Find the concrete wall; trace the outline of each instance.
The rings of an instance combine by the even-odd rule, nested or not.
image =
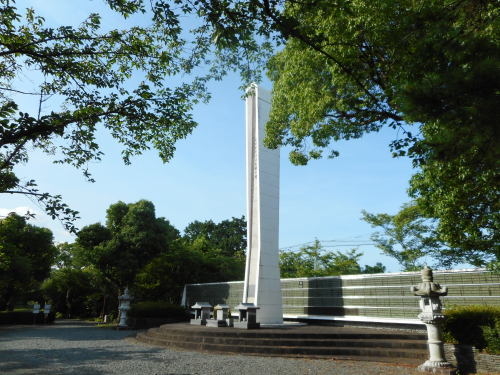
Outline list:
[[[419,272],[408,272],[366,275],[356,275],[309,278],[281,279],[281,286],[284,318],[295,319],[308,319],[394,322],[421,324],[416,317],[419,313],[418,300],[410,291],[410,286],[421,283]],[[444,306],[481,304],[492,305],[500,305],[500,276],[480,269],[467,269],[469,270],[434,271],[434,281],[449,287],[449,295],[443,298]],[[198,301],[207,301],[214,305],[218,303],[226,303],[233,307],[241,301],[243,290],[243,282],[228,282],[224,283],[192,284],[185,285],[185,305],[191,305]]]

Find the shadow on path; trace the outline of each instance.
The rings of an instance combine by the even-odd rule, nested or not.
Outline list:
[[[45,326],[3,327],[0,331],[0,374],[17,375],[172,375],[253,375],[257,374],[318,375],[414,375],[414,369],[397,366],[389,366],[379,363],[366,363],[345,361],[273,358],[268,357],[210,354],[197,352],[179,351],[134,344],[134,340],[123,340],[128,336],[134,335],[136,331],[120,331],[95,327],[94,323],[64,320]]]
[[[53,339],[71,341],[119,340],[128,336],[133,336],[138,332],[134,331],[119,331],[109,328],[99,328],[96,323],[76,320],[57,320],[54,324],[42,325],[22,325],[18,326],[14,325],[0,328],[0,343],[4,341],[23,340],[28,338],[35,339]]]
[[[93,323],[71,320],[61,320],[52,325],[38,326],[13,326],[5,327],[0,332],[0,373],[7,374],[49,373],[80,374],[104,374],[109,372],[100,370],[108,361],[139,362],[147,361],[151,363],[162,361],[155,355],[163,349],[135,346],[125,341],[116,342],[128,336],[135,335],[136,331],[118,331],[106,328],[99,328]]]

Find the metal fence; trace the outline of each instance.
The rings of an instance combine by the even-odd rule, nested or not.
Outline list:
[[[401,273],[372,274],[303,278],[281,279],[282,298],[284,318],[293,319],[308,319],[395,322],[420,324],[416,317],[420,310],[418,306],[418,297],[414,297],[409,287],[421,283],[420,272],[405,272]],[[489,272],[483,269],[463,269],[465,270],[434,271],[434,281],[448,287],[448,296],[442,298],[444,308],[460,305],[500,305],[500,275]],[[197,301],[209,301],[212,305],[223,303],[235,306],[241,302],[243,291],[243,281],[233,282],[194,284],[187,284],[184,289],[182,304],[190,306]]]

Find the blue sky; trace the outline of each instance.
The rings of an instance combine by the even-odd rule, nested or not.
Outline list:
[[[100,136],[99,141],[105,154],[101,162],[93,164],[90,169],[97,182],[89,184],[79,171],[71,167],[52,164],[50,159],[42,154],[32,151],[30,162],[15,169],[20,177],[36,179],[42,191],[61,194],[69,205],[80,212],[79,227],[96,222],[104,222],[106,207],[120,200],[128,203],[143,199],[151,200],[156,206],[157,216],[165,217],[180,230],[194,220],[211,220],[218,221],[245,214],[245,137],[244,102],[238,89],[240,82],[238,75],[229,75],[222,81],[209,85],[213,96],[209,104],[199,104],[194,111],[194,118],[199,124],[191,136],[178,143],[176,154],[170,163],[164,165],[153,150],[133,159],[130,166],[123,165],[120,155],[120,146],[104,132]],[[391,157],[388,144],[397,135],[391,129],[379,133],[367,135],[361,139],[338,143],[334,147],[340,151],[340,158],[315,161],[304,167],[293,166],[288,160],[287,149],[281,150],[280,244],[282,248],[311,241],[315,239],[342,241],[336,249],[343,250],[358,247],[364,254],[361,264],[385,263],[389,271],[400,271],[397,263],[369,245],[355,246],[368,243],[373,229],[360,219],[362,209],[375,213],[384,212],[395,213],[401,205],[409,200],[406,191],[412,171],[410,160],[404,158],[396,159]],[[48,218],[33,202],[22,196],[0,195],[0,215],[16,209],[21,212],[25,206],[38,213],[34,223],[52,228],[57,241],[72,241],[72,236],[65,232],[61,224]],[[76,14],[69,15],[65,5],[59,8],[54,5],[71,3],[49,0],[31,2],[46,12],[54,23],[62,22],[66,17],[83,17],[91,8],[80,7]],[[91,7],[99,6],[101,2],[94,0],[84,4]],[[18,1],[19,9],[25,3]],[[263,87],[270,89],[268,81]]]

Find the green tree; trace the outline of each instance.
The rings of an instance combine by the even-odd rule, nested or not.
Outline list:
[[[104,274],[109,276],[111,266],[109,263],[113,261],[112,255],[108,255],[105,250],[105,246],[112,238],[111,231],[100,223],[95,223],[84,227],[79,230],[76,240],[72,247],[72,254],[73,264],[81,266],[79,267],[94,266]]]
[[[172,242],[168,250],[156,257],[137,273],[134,291],[136,298],[154,300],[167,300],[173,303],[178,303],[185,284],[190,283],[214,282],[242,280],[244,276],[245,259],[244,252],[246,245],[246,223],[244,218],[234,218],[230,220],[224,220],[216,224],[211,219],[203,222],[195,221],[189,224],[185,229],[183,237]]]
[[[0,220],[0,309],[7,308],[12,309],[17,301],[21,302],[30,293],[36,290],[41,282],[49,275],[51,267],[55,261],[57,252],[53,243],[53,235],[49,229],[34,226],[26,223],[26,219],[12,212],[5,218]]]
[[[150,201],[142,200],[135,203],[129,204],[119,202],[110,206],[107,211],[106,227],[98,223],[82,228],[78,234],[76,242],[78,245],[75,257],[83,263],[94,266],[120,290],[132,284],[138,271],[154,258],[169,249],[169,244],[175,239],[179,237],[179,233],[165,218],[156,218],[154,205]]]
[[[53,156],[56,163],[66,163],[82,170],[89,181],[93,181],[88,167],[89,163],[101,159],[103,153],[99,145],[98,132],[104,130],[123,146],[122,155],[125,163],[130,163],[132,157],[152,148],[157,150],[161,159],[166,162],[172,158],[176,141],[189,135],[196,125],[191,115],[193,105],[208,98],[206,83],[211,78],[220,79],[229,61],[241,67],[250,75],[253,70],[249,64],[255,59],[248,47],[245,60],[232,59],[229,53],[215,53],[219,38],[210,23],[202,21],[183,29],[185,19],[197,17],[203,13],[203,4],[180,1],[156,0],[106,0],[108,8],[123,21],[117,28],[97,13],[92,13],[78,25],[53,26],[41,17],[35,8],[18,9],[14,0],[0,0],[0,193],[25,194],[39,201],[54,219],[57,215],[69,230],[76,231],[73,223],[79,213],[65,205],[60,195],[42,192],[33,179],[22,180],[15,171],[15,165],[29,161],[33,148]],[[34,109],[21,107],[19,97],[26,97],[37,103]],[[19,79],[26,76],[34,83],[28,87]],[[183,80],[178,84],[173,84],[181,75]],[[247,45],[256,44],[249,39]],[[197,69],[202,63],[205,69]]]
[[[447,247],[436,237],[434,221],[428,219],[423,216],[418,205],[413,202],[408,204],[403,205],[400,211],[394,215],[384,214],[371,214],[362,210],[362,219],[375,228],[380,228],[382,232],[375,232],[371,237],[383,254],[387,255],[397,260],[403,271],[413,271],[420,270],[424,265],[424,258],[433,258],[432,255],[436,255],[432,262],[442,265],[451,265],[444,257],[439,255],[448,251]]]
[[[63,243],[59,243],[55,245],[56,249],[55,264],[54,263],[56,269],[69,268],[74,267],[78,268],[77,263],[74,256],[75,252],[75,247],[78,246],[74,243],[69,243],[65,242]]]
[[[62,314],[67,318],[76,317],[96,317],[115,312],[117,307],[117,302],[116,297],[118,290],[102,274],[98,269],[93,266],[88,266],[82,267],[71,261],[70,261],[57,268],[53,269],[49,277],[42,284],[40,289],[46,301],[50,301],[53,306],[53,310]],[[72,259],[72,251],[76,248],[77,244],[65,244],[65,259]]]
[[[270,61],[269,66],[273,89],[273,107],[267,129],[266,143],[273,147],[284,144],[292,145],[291,160],[297,164],[305,164],[310,158],[320,158],[322,149],[329,148],[332,141],[355,138],[385,127],[396,128],[398,136],[390,145],[395,156],[408,155],[420,170],[411,181],[411,193],[427,216],[439,219],[436,231],[453,247],[472,252],[497,250],[499,220],[497,164],[500,154],[497,146],[499,114],[497,110],[500,75],[496,62],[500,56],[499,39],[499,7],[492,1],[476,1],[378,1],[340,2],[321,1],[313,3],[287,2],[281,17],[293,20],[294,24],[288,23],[289,35],[285,48]],[[330,155],[337,156],[334,149]]]
[[[187,242],[187,247],[196,252],[204,254],[203,261],[208,270],[203,275],[199,282],[227,281],[242,280],[244,276],[245,263],[246,259],[241,253],[229,254],[222,248],[216,247],[204,237],[202,236],[196,238],[192,243]]]
[[[112,236],[111,230],[99,223],[88,225],[83,228],[79,230],[76,243],[80,246],[86,249],[92,249],[100,244],[110,240]],[[107,210],[111,210],[114,205],[113,205]],[[120,202],[115,205],[122,204]],[[88,256],[92,256],[88,253],[87,251]]]
[[[41,291],[45,299],[52,302],[54,311],[61,313],[67,317],[102,317],[106,314],[114,314],[117,307],[116,295],[118,294],[118,289],[90,260],[96,261],[97,257],[95,253],[88,254],[79,244],[75,243],[61,243],[56,245],[57,253],[55,259],[55,266],[52,270],[49,278],[45,279],[41,286]],[[91,236],[91,229],[87,229],[84,236],[88,241]],[[96,247],[99,244],[98,240],[94,242]],[[96,229],[95,224],[89,227]]]
[[[363,255],[354,249],[347,252],[335,251],[329,251],[322,248],[320,241],[316,240],[312,245],[302,247],[297,251],[280,251],[280,265],[281,277],[285,278],[294,277],[312,277],[355,274],[360,274],[362,270],[359,264],[359,258]]]
[[[179,303],[184,285],[188,283],[197,283],[242,280],[244,276],[244,270],[245,262],[244,258],[227,256],[214,249],[207,251],[207,244],[203,237],[198,237],[192,244],[184,240],[175,242],[170,250],[155,258],[142,269],[137,275],[134,293],[139,298],[151,300],[161,300]]]
[[[107,312],[115,305],[116,295],[129,285],[136,300],[167,300],[178,302],[182,289],[187,282],[208,282],[238,280],[242,279],[244,274],[245,259],[242,255],[242,250],[234,247],[241,246],[241,229],[244,225],[244,219],[236,219],[226,220],[218,224],[208,221],[204,223],[195,222],[188,227],[192,229],[186,232],[193,237],[181,237],[179,231],[165,219],[156,217],[154,205],[150,201],[143,200],[130,204],[120,202],[110,205],[107,212],[105,225],[98,223],[83,227],[78,233],[75,244],[63,247],[71,254],[71,267],[87,272],[92,271],[93,277],[98,277],[102,280],[96,283],[92,302],[87,304],[86,310]],[[114,298],[110,301],[110,291],[115,293]],[[99,289],[102,284],[104,288]],[[195,231],[200,228],[200,232]]]
[[[421,170],[412,177],[410,185],[410,195],[415,198],[422,213],[428,217],[439,218],[435,230],[435,236],[448,245],[446,251],[437,255],[444,258],[448,265],[456,263],[467,263],[477,266],[493,265],[500,262],[500,240],[499,236],[500,210],[498,175],[496,169],[485,166],[489,162],[477,147],[472,147],[456,159],[448,162],[434,161],[422,166]]]
[[[202,237],[207,241],[207,248],[219,248],[225,256],[244,256],[247,244],[246,235],[246,221],[243,215],[241,218],[234,217],[230,220],[224,220],[219,223],[214,223],[211,219],[203,222],[195,221],[187,225],[184,231],[184,237],[187,241],[194,242],[197,238]]]
[[[55,270],[51,273],[50,277],[43,282],[41,286],[42,292],[47,299],[51,301],[53,310],[63,314],[66,318],[90,316],[90,312],[87,309],[86,299],[94,290],[90,273],[83,270],[66,267],[64,268]]]
[[[413,271],[421,268],[425,260],[439,267],[450,268],[455,264],[468,263],[478,267],[482,267],[499,260],[498,249],[468,250],[465,246],[455,247],[449,246],[449,241],[442,238],[436,220],[430,219],[424,215],[424,211],[417,202],[412,202],[402,206],[399,212],[394,215],[384,214],[371,214],[362,210],[362,219],[367,222],[373,227],[381,229],[381,232],[376,232],[370,238],[377,243],[377,247],[381,249],[383,253],[396,259],[405,271]]]
[[[266,128],[266,145],[273,148],[283,145],[291,145],[290,159],[293,163],[302,165],[321,156],[326,149],[332,158],[338,155],[333,142],[361,137],[365,134],[387,128],[395,129],[395,137],[390,146],[394,156],[409,156],[418,170],[410,184],[410,194],[418,203],[425,216],[438,219],[436,230],[441,238],[466,258],[479,252],[498,255],[499,229],[498,161],[500,149],[497,145],[499,116],[498,97],[500,74],[497,64],[500,54],[500,9],[495,1],[431,1],[383,0],[302,2],[281,0],[220,1],[203,0],[208,18],[219,24],[216,28],[223,36],[248,34],[270,37],[286,46],[268,62],[269,76],[273,83],[272,110]],[[231,36],[226,38],[231,47]]]
[[[361,272],[367,274],[384,273],[386,272],[386,268],[382,263],[378,262],[373,266],[367,265],[365,265]]]

